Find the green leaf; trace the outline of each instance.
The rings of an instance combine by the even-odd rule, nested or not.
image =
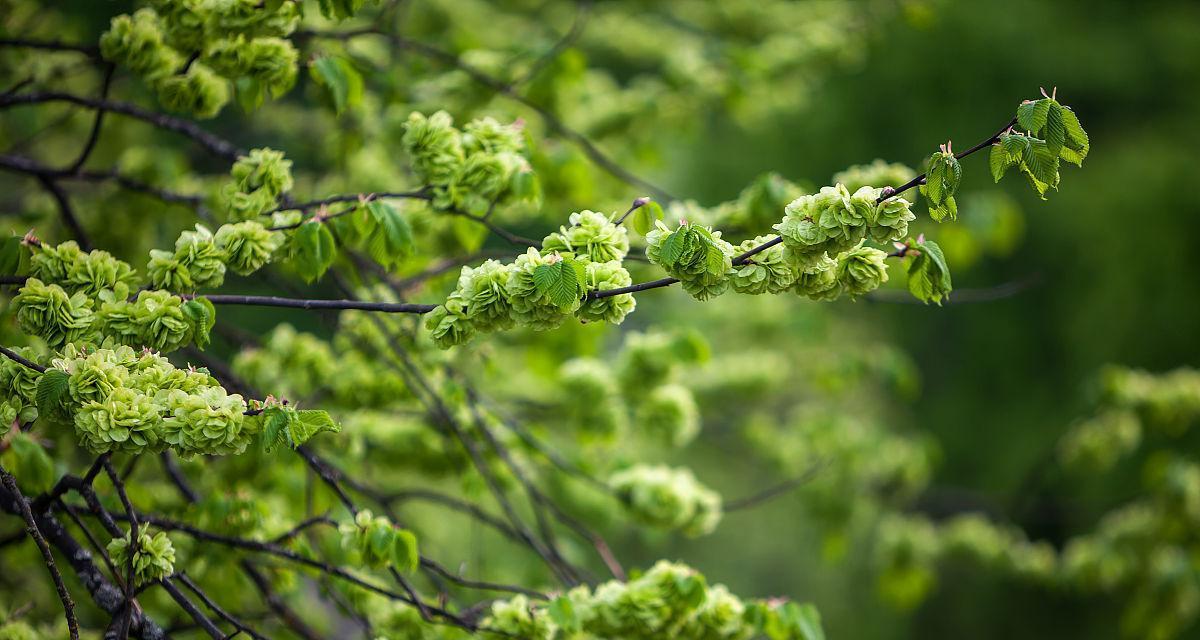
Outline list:
[[[367,250],[369,255],[383,266],[388,267],[401,263],[411,255],[414,245],[412,230],[406,219],[393,207],[385,202],[376,200],[367,203],[366,209],[375,228],[372,232],[364,234],[367,239]]]
[[[706,595],[706,582],[703,576],[696,574],[676,577],[675,584],[676,588],[683,597],[685,602],[689,608],[697,608],[705,601]]]
[[[574,304],[581,298],[584,279],[575,265],[575,261],[569,258],[564,258],[553,264],[543,264],[535,268],[532,275],[535,286],[539,293],[549,298],[554,305],[562,307],[568,307]]]
[[[367,542],[373,555],[382,558],[391,557],[395,538],[395,530],[390,526],[379,524],[373,524],[369,529],[367,536]]]
[[[288,443],[288,426],[296,420],[295,410],[286,406],[273,405],[265,408],[262,413],[256,416],[262,422],[261,440],[264,453],[271,453],[277,448]]]
[[[1034,101],[1025,102],[1019,105],[1017,111],[1017,119],[1020,127],[1031,133],[1035,134],[1039,133],[1046,124],[1048,115],[1051,105],[1051,100],[1048,98],[1044,98]]]
[[[23,271],[22,266],[27,251],[21,237],[11,236],[3,239],[0,243],[0,275],[18,275]]]
[[[291,255],[293,265],[302,277],[309,282],[314,281],[321,277],[332,264],[336,255],[336,241],[327,227],[319,221],[311,221],[303,224],[298,228],[291,241],[292,250]]]
[[[44,493],[50,490],[57,480],[54,462],[42,446],[34,437],[22,432],[18,432],[11,435],[8,448],[0,456],[0,462],[14,476],[24,493],[32,495]]]
[[[1058,181],[1059,158],[1057,151],[1051,151],[1044,141],[1034,139],[1029,141],[1029,145],[1024,150],[1022,157],[1025,166],[1035,179],[1050,186],[1056,186]]]
[[[1067,142],[1060,154],[1062,159],[1080,166],[1090,150],[1090,139],[1082,127],[1075,113],[1068,107],[1063,106],[1060,111],[1066,135]]]
[[[908,266],[908,287],[913,296],[926,303],[931,301],[940,305],[943,298],[947,298],[952,290],[951,276],[943,252],[935,242],[927,241],[912,246],[920,252]]]
[[[56,368],[46,369],[38,381],[35,394],[35,401],[40,415],[48,417],[60,416],[64,414],[63,409],[68,395],[70,374]]]
[[[1007,152],[1001,144],[993,144],[990,151],[989,161],[991,173],[994,181],[998,183],[1010,167],[1014,164],[1010,159]]]
[[[664,239],[660,248],[660,258],[663,262],[663,266],[668,268],[673,267],[678,264],[683,255],[688,252],[689,245],[695,241],[692,232],[691,227],[683,226],[670,234]]]
[[[655,221],[664,219],[664,212],[660,204],[652,200],[635,210],[632,217],[632,226],[635,231],[641,235],[646,235],[654,226]]]
[[[404,529],[393,529],[391,549],[392,564],[398,571],[409,573],[416,571],[420,564],[420,559],[417,538],[412,532]]]
[[[564,595],[560,595],[550,602],[546,609],[547,613],[557,626],[567,633],[578,633],[582,628],[581,623],[574,609],[574,604],[569,598]]]
[[[796,611],[793,615],[799,636],[801,640],[825,640],[825,635],[822,628],[820,615],[818,610],[812,603],[803,603],[805,604],[795,605]]]
[[[293,448],[301,446],[318,433],[325,432],[339,433],[341,429],[340,425],[334,421],[328,412],[323,410],[297,410],[295,414],[295,419],[288,422],[288,437]]]
[[[309,66],[310,75],[319,85],[325,88],[333,103],[335,111],[339,115],[349,107],[354,107],[361,103],[363,92],[363,80],[360,74],[347,59],[335,56],[325,56],[314,59]]]
[[[206,348],[210,342],[210,333],[215,323],[216,312],[214,306],[207,298],[200,296],[189,300],[183,303],[182,310],[191,322],[193,329],[193,340],[200,349]]]
[[[1057,156],[1067,141],[1067,136],[1064,119],[1062,113],[1064,109],[1055,102],[1049,109],[1043,136],[1050,151]]]
[[[706,269],[708,273],[714,276],[721,276],[726,273],[725,254],[714,244],[710,242],[705,242],[706,252]]]

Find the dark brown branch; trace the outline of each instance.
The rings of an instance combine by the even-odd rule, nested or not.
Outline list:
[[[44,373],[46,368],[27,359],[15,352],[5,347],[0,346],[0,355],[3,355],[8,358],[40,373]]]
[[[86,232],[75,215],[68,196],[64,190],[51,178],[44,176],[38,176],[39,181],[55,200],[59,210],[60,216],[77,241],[81,249],[89,252],[92,248],[92,244]]]
[[[12,495],[26,524],[26,531],[38,547],[43,557],[44,562],[51,576],[60,600],[63,606],[70,637],[74,640],[78,640],[79,636],[78,624],[74,612],[74,603],[57,568],[53,555],[47,542],[40,530],[27,500],[18,488],[15,478],[0,464],[0,478],[7,489]]]
[[[169,577],[159,582],[167,592],[201,628],[213,638],[217,640],[222,640],[228,636],[211,620],[201,612],[192,601],[174,585]]]
[[[239,631],[248,634],[255,640],[266,640],[265,636],[257,632],[226,611],[214,601],[185,573],[179,572],[168,580],[177,580],[191,591],[204,603],[206,607],[219,617],[227,621]]]
[[[102,109],[137,119],[161,129],[181,134],[193,140],[213,155],[229,161],[236,161],[243,152],[232,143],[204,130],[191,121],[148,110],[135,104],[105,100],[98,100],[63,92],[35,92],[25,94],[0,96],[0,109],[23,105],[30,105],[54,102],[66,102],[94,109]]]
[[[99,57],[99,51],[98,47],[68,43],[57,41],[45,41],[29,39],[15,38],[4,38],[0,40],[0,47],[25,48],[55,51],[66,51],[77,52],[92,57]]]
[[[784,481],[753,494],[737,499],[726,501],[723,506],[723,511],[728,512],[742,510],[757,506],[806,484],[814,477],[823,466],[822,462],[813,465],[801,475]]]
[[[298,299],[269,296],[215,295],[202,295],[215,305],[239,305],[262,306],[307,309],[348,309],[396,313],[407,313],[424,314],[434,309],[439,305],[427,304],[372,302],[352,300],[330,300]],[[198,297],[190,293],[186,298]]]
[[[104,117],[106,110],[102,106],[96,110],[94,122],[87,141],[76,160],[63,171],[74,173],[79,171],[85,163],[97,144]],[[112,63],[107,63],[105,71],[99,98],[102,102],[107,99],[111,84],[116,68]]]

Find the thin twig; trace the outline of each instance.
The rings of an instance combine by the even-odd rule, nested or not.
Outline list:
[[[21,516],[25,520],[27,532],[39,548],[63,606],[70,637],[74,640],[79,640],[79,631],[78,624],[74,612],[74,603],[57,568],[53,555],[47,542],[39,529],[27,499],[20,491],[13,476],[0,464],[0,478],[7,489],[13,496],[21,512]]]

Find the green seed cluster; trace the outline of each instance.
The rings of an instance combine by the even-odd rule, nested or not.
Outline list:
[[[112,19],[109,29],[100,37],[100,50],[105,59],[128,68],[150,86],[166,109],[209,119],[218,114],[231,98],[231,86],[236,86],[242,104],[259,104],[267,94],[278,97],[290,89],[296,81],[299,53],[286,37],[294,31],[300,19],[298,4],[289,2],[263,4],[252,0],[157,0],[153,5]]]
[[[138,352],[126,346],[88,351],[69,345],[44,375],[54,379],[39,382],[56,392],[58,410],[73,423],[81,445],[96,453],[113,451],[158,452],[170,449],[182,456],[238,454],[243,451],[254,434],[243,427],[246,404],[240,395],[229,394],[204,370],[177,369],[163,357],[151,351]]]
[[[427,117],[421,113],[413,112],[404,124],[402,144],[409,157],[415,174],[431,192],[431,203],[436,210],[455,210],[481,216],[498,204],[512,198],[528,195],[532,176],[528,162],[522,154],[524,147],[523,133],[518,125],[503,125],[491,118],[478,119],[469,123],[461,130],[453,126],[452,118],[444,110]]]
[[[133,565],[135,580],[138,586],[159,580],[174,573],[175,552],[171,541],[163,531],[150,536],[143,527],[138,533],[138,546],[133,555]],[[129,562],[129,552],[132,536],[130,532],[123,537],[111,539],[106,549],[115,566],[122,575]]]
[[[720,496],[700,483],[689,470],[657,465],[637,465],[611,475],[609,484],[633,517],[649,526],[680,530],[691,536],[705,535],[715,529],[722,516]]]
[[[503,330],[519,324],[539,331],[556,328],[572,315],[582,322],[603,322],[618,324],[637,306],[631,294],[621,294],[604,298],[587,299],[585,293],[629,286],[633,281],[621,262],[628,250],[626,231],[601,214],[585,211],[570,215],[572,225],[548,236],[540,250],[532,247],[509,265],[491,259],[476,267],[463,267],[457,286],[444,303],[427,315],[426,324],[435,343],[442,349],[465,343],[478,333]]]

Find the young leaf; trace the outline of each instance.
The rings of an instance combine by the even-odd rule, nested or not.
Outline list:
[[[296,420],[296,411],[290,407],[277,405],[273,405],[265,408],[263,412],[254,418],[260,419],[262,425],[261,434],[261,441],[264,453],[271,453],[278,447],[288,443],[288,428],[290,423]]]
[[[632,216],[632,225],[634,230],[643,236],[653,229],[655,221],[664,219],[664,213],[660,204],[652,200],[635,210]]]
[[[323,56],[313,60],[309,67],[310,75],[320,86],[324,87],[333,102],[336,113],[340,115],[346,108],[356,106],[361,102],[363,91],[363,79],[359,73],[347,59],[334,56]]]
[[[547,296],[554,305],[562,307],[568,307],[574,304],[581,298],[584,280],[576,266],[575,261],[569,258],[564,258],[553,264],[543,264],[535,268],[532,275],[535,286],[540,294]]]
[[[951,276],[942,251],[938,245],[930,240],[913,245],[920,252],[908,266],[908,287],[913,296],[926,303],[932,301],[940,305],[943,298],[947,298],[952,290]]]
[[[1064,108],[1054,102],[1048,112],[1043,136],[1050,151],[1057,156],[1065,144],[1067,137],[1063,114]]]
[[[412,532],[404,529],[393,529],[391,549],[392,564],[398,571],[409,573],[416,571],[420,564],[420,559],[417,538]]]
[[[1051,105],[1052,100],[1048,98],[1043,98],[1038,100],[1024,102],[1018,106],[1017,113],[1017,119],[1020,127],[1033,134],[1038,134],[1046,124]]]
[[[291,255],[293,264],[299,273],[306,281],[311,282],[320,278],[333,263],[336,253],[336,243],[331,233],[325,225],[317,221],[312,221],[301,225],[297,230],[291,241],[292,249]]]
[[[57,475],[54,462],[36,439],[27,433],[17,432],[9,438],[7,450],[0,454],[0,463],[12,473],[25,493],[32,495],[44,493],[50,490],[56,482]]]
[[[405,218],[393,207],[385,202],[376,200],[367,203],[366,209],[375,227],[373,232],[365,234],[367,238],[367,250],[370,256],[386,268],[399,263],[410,257],[414,245],[411,227]]]
[[[691,228],[687,226],[682,226],[674,232],[668,235],[663,241],[660,250],[660,258],[663,262],[663,266],[669,268],[673,267],[677,264],[686,251],[687,247],[691,240]]]
[[[328,412],[323,410],[294,410],[295,419],[289,421],[287,426],[290,443],[293,448],[301,446],[318,433],[327,432],[338,433],[341,429],[340,425],[334,421]]]
[[[22,264],[24,256],[27,252],[25,247],[22,242],[22,238],[15,236],[11,236],[4,239],[0,244],[0,275],[15,275],[22,272]]]
[[[989,163],[992,176],[995,182],[999,182],[1009,168],[1015,164],[1010,159],[1002,144],[993,144],[990,150]]]
[[[206,348],[210,342],[210,332],[215,323],[215,306],[206,298],[200,296],[184,302],[181,309],[191,322],[193,329],[193,340],[200,349]]]
[[[38,380],[35,395],[35,401],[40,415],[49,417],[61,415],[61,411],[69,389],[69,374],[57,368],[50,368]]]

